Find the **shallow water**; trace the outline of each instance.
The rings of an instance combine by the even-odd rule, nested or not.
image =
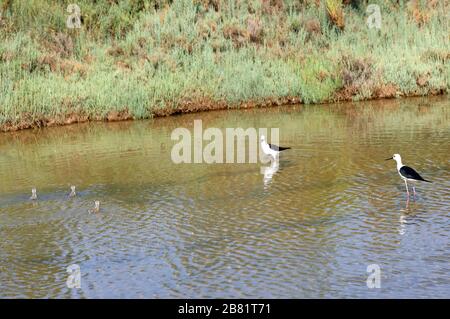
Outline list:
[[[281,108],[201,113],[144,121],[113,123],[94,123],[0,134],[0,297],[50,298],[200,298],[204,297],[337,298],[450,297],[450,101],[443,98],[380,101],[351,104],[285,107]],[[173,142],[169,137],[174,128],[186,127],[192,131],[194,119],[203,119],[203,127],[280,128],[280,144],[293,147],[281,155],[279,170],[269,180],[260,173],[261,164],[174,164],[170,158]],[[394,153],[401,153],[404,163],[415,168],[434,183],[417,185],[418,199],[407,203],[404,184],[397,174],[394,161],[383,161]],[[81,272],[81,289],[71,289],[66,286],[67,266],[78,264]],[[368,276],[367,265],[378,264],[381,271],[380,288],[369,289],[366,283]],[[95,199],[101,202],[101,213],[89,214],[88,209],[93,208]],[[32,186],[37,188],[38,201],[29,200]],[[69,199],[70,185],[77,185],[77,196]]]

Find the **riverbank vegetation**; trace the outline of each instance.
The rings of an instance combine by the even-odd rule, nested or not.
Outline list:
[[[315,103],[424,95],[445,94],[449,92],[450,66],[449,1],[424,0],[398,1],[369,1],[380,6],[381,28],[368,28],[367,1],[271,0],[166,0],[152,1],[130,0],[65,1],[33,0],[28,1],[0,0],[0,127],[3,131],[92,120],[139,119],[185,112],[223,108],[260,106],[289,103]],[[67,12],[68,5],[75,2],[80,10],[80,16],[75,11]]]

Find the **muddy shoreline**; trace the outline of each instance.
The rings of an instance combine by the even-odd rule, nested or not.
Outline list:
[[[199,101],[185,101],[175,108],[166,108],[153,110],[151,115],[144,118],[136,119],[126,110],[110,112],[105,116],[94,116],[81,113],[72,113],[64,116],[51,118],[45,117],[37,120],[27,119],[27,115],[18,123],[6,123],[0,126],[0,131],[5,133],[18,131],[28,129],[33,129],[47,127],[62,126],[80,123],[93,122],[112,122],[123,121],[140,120],[184,114],[231,109],[246,109],[270,107],[274,107],[284,105],[289,105],[304,104],[299,97],[286,97],[282,98],[272,98],[261,101],[250,101],[242,102],[236,105],[230,105],[225,102],[207,100]],[[431,92],[427,95],[415,94],[404,94],[400,92],[391,91],[389,94],[358,101],[354,101],[350,98],[346,98],[311,104],[323,104],[347,102],[361,102],[373,100],[394,99],[434,96],[443,96],[448,94],[443,91]]]

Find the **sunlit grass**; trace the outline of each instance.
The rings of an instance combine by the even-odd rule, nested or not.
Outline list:
[[[10,9],[4,12],[0,32],[0,125],[46,125],[50,120],[63,123],[67,117],[79,114],[78,120],[93,119],[106,119],[111,112],[125,112],[129,118],[148,118],[165,110],[169,113],[183,109],[190,103],[204,104],[224,103],[229,107],[237,107],[243,103],[296,97],[307,103],[320,103],[342,99],[362,100],[379,96],[418,95],[449,93],[450,45],[448,39],[447,7],[442,2],[431,10],[426,23],[418,23],[408,9],[385,1],[373,1],[380,5],[382,13],[382,30],[369,29],[366,24],[365,8],[356,9],[346,5],[342,10],[345,15],[345,29],[338,32],[330,23],[327,10],[341,1],[329,1],[317,6],[313,0],[301,5],[294,1],[285,1],[282,7],[267,8],[258,1],[239,3],[232,1],[219,1],[218,11],[207,1],[178,0],[169,5],[164,1],[145,2],[128,0],[115,5],[107,1],[78,1],[83,19],[83,28],[75,30],[66,27],[68,1],[33,0],[28,2],[13,1]],[[342,62],[345,56],[350,63],[368,64],[362,85],[356,67]],[[385,85],[390,85],[391,91],[383,95]]]

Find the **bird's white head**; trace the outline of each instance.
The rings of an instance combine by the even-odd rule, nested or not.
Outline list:
[[[262,134],[260,138],[261,142],[265,142],[265,136],[263,135]]]
[[[392,158],[393,159],[398,163],[401,163],[401,158],[400,154],[394,154]]]
[[[402,165],[402,160],[400,154],[394,154],[391,158],[385,159],[388,160],[395,160],[397,164],[397,168],[399,169],[401,168],[403,164]]]

